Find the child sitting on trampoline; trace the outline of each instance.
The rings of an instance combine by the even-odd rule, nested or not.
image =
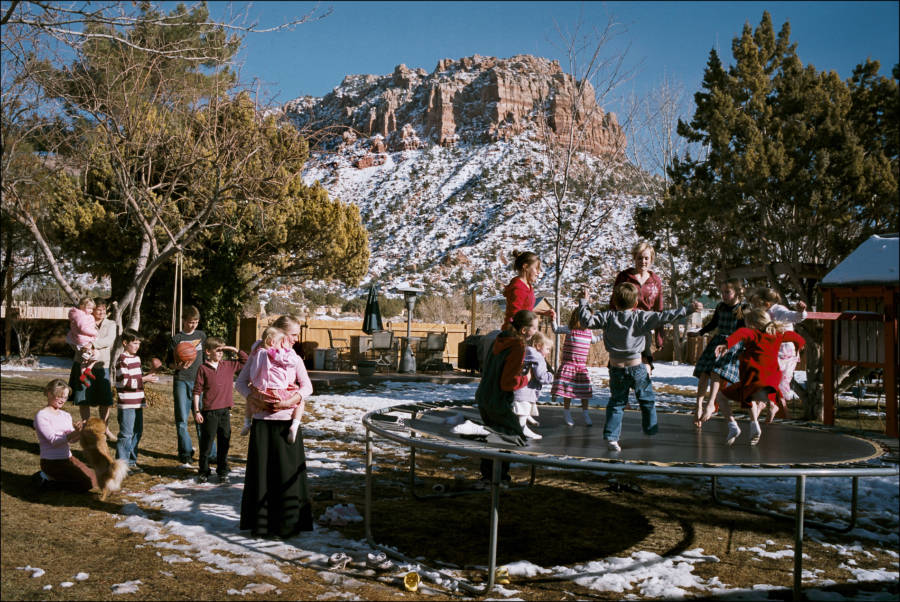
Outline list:
[[[744,313],[744,319],[747,326],[740,328],[728,337],[726,345],[721,345],[716,348],[716,355],[721,356],[729,349],[743,342],[743,352],[740,364],[739,380],[722,391],[728,399],[739,401],[743,407],[749,408],[751,417],[751,445],[758,444],[762,435],[758,419],[761,412],[768,404],[775,402],[781,377],[778,361],[779,350],[783,343],[793,343],[799,352],[805,344],[804,339],[794,331],[785,331],[783,326],[773,321],[767,312],[760,308],[754,308]],[[725,402],[720,406],[729,423],[729,427],[726,443],[732,445],[741,432],[730,410],[729,403]]]
[[[543,385],[553,383],[553,376],[547,369],[546,358],[552,349],[552,341],[541,332],[537,332],[528,340],[523,361],[523,374],[529,374],[528,386],[513,391],[513,412],[518,418],[525,437],[537,440],[543,437],[533,432],[527,424],[540,425],[534,417],[538,416],[537,401]]]
[[[633,389],[641,410],[643,432],[648,435],[655,435],[658,429],[655,405],[655,395],[646,365],[641,361],[647,335],[663,325],[685,317],[702,309],[702,304],[696,301],[679,309],[657,312],[637,310],[639,290],[633,283],[624,283],[615,287],[613,294],[616,307],[629,309],[616,311],[612,310],[592,312],[588,305],[588,291],[584,291],[577,310],[582,326],[593,329],[604,329],[603,337],[609,356],[610,399],[607,405],[604,435],[609,451],[622,451],[619,441],[625,405],[628,401],[629,390]]]

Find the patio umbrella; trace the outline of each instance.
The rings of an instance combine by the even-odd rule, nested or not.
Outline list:
[[[381,311],[379,306],[376,286],[372,284],[369,289],[363,320],[362,330],[367,334],[372,334],[373,332],[383,330]]]

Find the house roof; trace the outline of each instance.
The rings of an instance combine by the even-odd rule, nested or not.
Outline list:
[[[896,285],[900,284],[900,235],[893,233],[892,234],[874,235],[864,242],[841,262],[822,279],[820,284],[827,287],[870,284],[881,284]]]

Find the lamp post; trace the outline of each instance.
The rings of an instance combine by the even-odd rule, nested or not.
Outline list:
[[[399,367],[399,373],[414,373],[416,370],[416,364],[415,357],[412,352],[410,343],[411,329],[411,318],[417,295],[424,292],[424,289],[415,287],[408,283],[404,283],[395,288],[396,292],[403,293],[407,312],[407,332],[405,344]]]

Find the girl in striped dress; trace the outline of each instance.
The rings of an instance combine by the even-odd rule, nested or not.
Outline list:
[[[709,323],[700,330],[688,333],[689,336],[701,336],[716,329],[716,334],[708,343],[697,362],[693,373],[699,380],[697,388],[695,426],[699,429],[718,409],[716,399],[723,382],[727,386],[739,380],[739,360],[742,346],[738,345],[717,358],[715,351],[718,346],[725,344],[728,337],[736,330],[744,326],[743,316],[744,306],[742,302],[744,291],[743,285],[739,279],[730,279],[720,285],[722,301],[716,306],[714,314]],[[704,399],[708,383],[710,392],[709,399],[704,410]]]
[[[588,412],[588,405],[592,395],[592,389],[589,375],[586,364],[591,344],[602,340],[602,336],[593,334],[590,329],[582,328],[577,309],[573,311],[567,326],[554,326],[553,330],[557,334],[567,334],[562,347],[561,363],[555,377],[551,390],[554,401],[556,396],[562,397],[564,404],[564,418],[567,426],[575,426],[570,411],[571,400],[576,398],[581,400],[584,421],[586,426],[592,426],[592,422]]]

